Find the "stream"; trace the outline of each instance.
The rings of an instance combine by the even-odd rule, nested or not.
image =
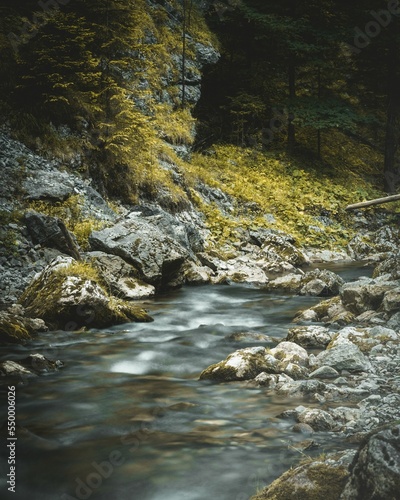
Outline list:
[[[61,359],[65,365],[60,371],[35,378],[16,388],[17,412],[16,493],[1,498],[40,500],[73,499],[130,500],[248,500],[251,495],[285,471],[301,457],[296,445],[308,437],[291,431],[294,422],[277,417],[281,412],[302,404],[317,405],[306,401],[289,399],[268,393],[265,388],[254,388],[243,382],[219,384],[198,380],[201,371],[236,350],[251,345],[272,346],[269,342],[233,340],[230,336],[235,333],[256,332],[280,339],[285,337],[296,312],[320,302],[318,298],[278,295],[239,285],[225,286],[184,287],[147,302],[146,307],[155,319],[153,323],[135,323],[88,333],[48,332],[26,346],[1,346],[0,359],[22,359],[31,353],[38,352],[51,359]],[[328,266],[348,281],[371,274],[371,269],[353,265]],[[319,432],[312,437],[319,445],[316,455],[346,446],[330,434]],[[7,451],[2,445],[0,488],[6,491]],[[1,416],[4,431],[6,416],[6,387],[1,389]]]

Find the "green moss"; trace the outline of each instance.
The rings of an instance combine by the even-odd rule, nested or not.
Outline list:
[[[103,229],[108,224],[103,221],[91,218],[84,217],[82,213],[82,205],[83,201],[80,195],[74,195],[62,202],[34,201],[30,203],[29,208],[43,214],[61,219],[65,224],[68,230],[74,234],[79,244],[84,251],[89,249],[88,239],[92,231]]]
[[[253,500],[338,500],[344,488],[344,486],[349,475],[347,468],[343,466],[333,467],[321,462],[314,462],[307,465],[302,465],[285,473],[260,493],[250,499]]]
[[[8,316],[0,316],[0,343],[23,343],[28,340],[31,339],[31,335],[26,326],[23,322],[11,317],[7,315]]]
[[[102,282],[96,269],[89,264],[80,262],[75,262],[68,266],[57,269],[47,275],[33,281],[20,298],[20,302],[25,308],[29,316],[42,318],[51,328],[78,330],[83,327],[94,328],[102,328],[134,321],[147,322],[152,320],[145,310],[128,302],[116,298],[109,295]],[[59,300],[63,297],[63,289],[68,277],[75,277],[76,281],[72,286],[70,293],[72,299],[67,302]],[[81,292],[83,288],[94,289],[96,304],[91,304],[87,300],[81,303]],[[102,297],[98,297],[99,293],[99,287]]]

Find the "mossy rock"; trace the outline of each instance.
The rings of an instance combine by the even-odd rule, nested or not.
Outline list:
[[[17,343],[24,344],[39,332],[47,331],[48,329],[45,323],[40,319],[37,318],[33,319],[24,316],[25,312],[21,306],[13,305],[5,311],[0,312],[0,343]]]
[[[5,313],[0,313],[0,343],[24,343],[32,338],[32,332],[28,328],[26,324],[20,319],[13,316]]]
[[[252,500],[338,500],[343,490],[349,474],[347,467],[330,465],[324,462],[312,462],[310,463],[301,465],[286,472],[272,483],[260,493],[250,499]]]
[[[33,280],[20,299],[20,303],[24,306],[28,315],[42,318],[52,329],[77,330],[83,327],[94,328],[103,328],[118,324],[137,321],[151,321],[152,319],[144,310],[125,301],[110,296],[97,281],[95,272],[85,267],[77,267],[72,258],[59,258],[54,261],[39,275]],[[78,275],[77,268],[83,275]]]

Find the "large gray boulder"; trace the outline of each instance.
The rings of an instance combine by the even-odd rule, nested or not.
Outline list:
[[[393,427],[379,432],[373,435],[359,450],[350,468],[350,477],[339,500],[398,500],[400,497],[400,425],[394,425]]]
[[[345,308],[352,313],[357,315],[370,310],[376,310],[381,306],[385,293],[399,285],[395,282],[391,282],[364,278],[358,281],[345,284],[341,289],[340,294],[341,300]]]
[[[159,221],[156,216],[143,217],[135,213],[133,215],[111,227],[98,231],[94,231],[88,239],[92,249],[119,256],[138,269],[143,280],[159,288],[166,285],[177,277],[182,265],[189,256],[190,251],[175,239],[161,230],[158,226]]]

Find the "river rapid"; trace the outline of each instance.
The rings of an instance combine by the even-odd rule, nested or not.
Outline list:
[[[217,384],[198,380],[201,371],[237,349],[252,345],[274,346],[270,341],[234,340],[232,334],[247,332],[264,334],[275,339],[284,339],[295,313],[318,302],[317,298],[270,294],[248,286],[219,286],[187,287],[149,301],[146,305],[155,321],[151,323],[134,323],[105,330],[82,333],[48,332],[26,346],[1,347],[0,359],[22,359],[31,353],[38,352],[51,359],[61,359],[65,366],[59,371],[31,379],[16,388],[17,410],[16,493],[9,498],[37,500],[76,499],[123,500],[246,500],[260,488],[273,480],[301,457],[296,445],[307,437],[292,431],[293,422],[278,417],[282,412],[306,402],[281,397],[243,382]],[[370,269],[347,265],[329,267],[348,281],[371,273]],[[330,434],[319,433],[313,438],[319,445],[316,454],[341,448],[341,443]],[[0,453],[2,462],[1,487],[6,488],[6,453],[4,446]],[[6,402],[6,388],[2,388],[1,399]]]

